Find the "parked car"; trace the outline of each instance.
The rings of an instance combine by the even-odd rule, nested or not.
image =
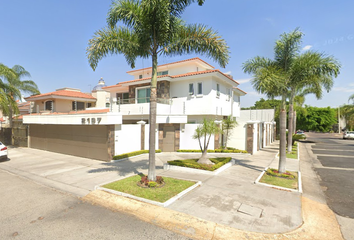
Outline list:
[[[343,139],[354,139],[354,131],[347,131],[343,133]]]
[[[8,153],[7,148],[1,141],[0,143],[0,159],[3,160],[7,160],[8,156]]]
[[[304,131],[300,130],[299,129],[296,133],[296,134],[303,135],[304,133]]]

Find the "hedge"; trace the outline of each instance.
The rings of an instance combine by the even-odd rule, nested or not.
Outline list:
[[[208,153],[249,153],[245,150],[241,150],[237,149],[231,150],[233,149],[216,149],[214,150],[207,150]],[[184,149],[180,150],[177,150],[177,152],[203,152],[200,150],[193,150]]]
[[[136,151],[123,154],[117,155],[116,154],[113,158],[113,160],[117,160],[126,158],[142,154],[147,153],[149,153],[149,150],[138,150],[140,151]],[[155,153],[159,153],[162,151],[159,149],[155,151],[157,152]]]
[[[213,171],[219,168],[227,163],[231,161],[231,157],[228,157],[224,158],[210,158],[209,160],[216,164],[212,165],[209,165],[197,163],[198,159],[179,160],[169,161],[168,160],[168,164],[177,166],[186,167],[205,170],[212,171]]]

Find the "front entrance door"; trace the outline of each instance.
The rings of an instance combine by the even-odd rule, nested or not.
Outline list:
[[[175,142],[175,130],[174,126],[164,126],[163,129],[163,142],[162,151],[165,152],[174,152]]]

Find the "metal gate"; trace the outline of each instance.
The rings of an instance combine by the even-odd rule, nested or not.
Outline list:
[[[71,155],[82,157],[107,161],[112,159],[112,145],[111,147],[109,138],[110,134],[110,126],[96,126],[66,125],[30,125],[29,131],[30,141],[30,146],[28,147],[49,151]]]

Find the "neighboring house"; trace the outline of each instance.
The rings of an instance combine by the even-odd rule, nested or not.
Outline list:
[[[23,122],[29,125],[29,147],[103,160],[111,160],[113,155],[149,148],[149,107],[151,68],[146,68],[127,72],[133,76],[133,80],[119,83],[112,86],[106,86],[102,78],[90,94],[81,93],[78,89],[64,88],[51,93],[42,94],[26,98],[31,104],[31,114],[23,116]],[[231,114],[234,118],[240,117],[240,97],[247,94],[238,88],[238,83],[229,75],[223,73],[199,58],[194,58],[158,66],[156,148],[166,152],[171,152],[180,149],[199,149],[198,141],[191,138],[199,123],[205,118],[213,119],[219,121]],[[213,136],[210,145],[210,149],[221,147],[221,136]]]

